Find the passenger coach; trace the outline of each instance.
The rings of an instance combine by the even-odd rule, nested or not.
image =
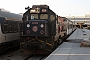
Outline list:
[[[0,10],[0,53],[1,53],[8,49],[12,47],[19,46],[19,41],[18,40],[20,39],[20,35],[21,27],[20,29],[21,25],[22,19],[21,21],[22,16],[21,15],[12,13],[5,11]]]

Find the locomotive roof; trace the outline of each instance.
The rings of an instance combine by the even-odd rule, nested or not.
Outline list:
[[[21,20],[22,19],[22,15],[12,13],[3,11],[0,10],[0,17],[11,18],[15,18]]]
[[[33,5],[32,8],[37,8],[35,7],[44,8],[49,8],[49,6],[47,5]]]

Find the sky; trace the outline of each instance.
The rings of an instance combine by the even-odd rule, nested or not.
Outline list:
[[[26,11],[25,8],[25,7],[29,6],[32,7],[32,5],[37,5],[44,4],[49,5],[50,9],[54,11],[57,15],[62,16],[84,16],[86,14],[90,14],[90,0],[1,0],[0,3],[0,8],[3,8],[10,11],[10,12],[18,14],[19,13],[24,13]]]

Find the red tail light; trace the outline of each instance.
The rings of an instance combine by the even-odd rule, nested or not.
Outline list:
[[[44,34],[44,31],[42,30],[39,32],[42,34]]]
[[[30,30],[25,31],[28,33],[26,34],[30,34]]]

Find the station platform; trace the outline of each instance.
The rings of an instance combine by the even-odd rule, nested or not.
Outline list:
[[[90,60],[90,47],[80,47],[80,42],[85,39],[89,39],[90,35],[90,31],[86,29],[77,29],[67,38],[68,42],[66,42],[62,43],[59,47],[48,56],[45,60]]]
[[[69,42],[75,42],[79,43],[83,40],[89,39],[90,37],[90,30],[84,29],[76,29],[73,33],[73,34],[68,37],[67,40]]]

